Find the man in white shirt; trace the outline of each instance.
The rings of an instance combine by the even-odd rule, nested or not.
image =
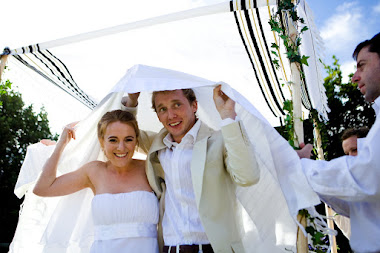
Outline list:
[[[238,230],[238,224],[234,215],[236,206],[235,185],[248,186],[258,182],[260,174],[256,159],[250,155],[251,149],[250,143],[245,134],[244,127],[240,121],[236,120],[235,102],[225,95],[219,86],[214,89],[214,102],[222,120],[221,131],[213,131],[196,117],[197,103],[194,92],[190,89],[154,92],[152,98],[152,106],[164,128],[158,133],[151,133],[142,131],[139,145],[142,150],[147,153],[147,176],[152,188],[160,200],[159,242],[165,252],[244,252]],[[140,94],[136,93],[124,98],[122,102],[126,110],[133,111]]]
[[[369,131],[368,127],[362,127],[358,128],[352,128],[346,129],[343,133],[341,138],[342,142],[342,148],[344,152],[346,155],[357,156],[357,144],[358,138],[365,138],[367,135]],[[350,239],[351,233],[351,227],[350,220],[349,218],[342,215],[336,214],[334,216],[334,220],[335,222],[342,232],[347,239]]]
[[[351,224],[351,235],[350,244],[352,249],[356,252],[380,252],[380,184],[379,182],[380,176],[380,68],[380,32],[370,40],[367,40],[359,44],[356,48],[353,55],[357,62],[357,70],[351,80],[359,85],[358,87],[364,96],[365,100],[371,103],[375,111],[377,118],[366,138],[358,140],[358,156],[345,156],[329,161],[316,161],[308,159],[301,159],[302,167],[310,185],[318,194],[322,200],[330,205],[334,210],[340,214],[350,218]],[[303,158],[307,156],[299,156]],[[310,148],[310,146],[304,148]]]

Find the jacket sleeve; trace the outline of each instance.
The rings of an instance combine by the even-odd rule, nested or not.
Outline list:
[[[223,126],[221,130],[224,142],[225,148],[224,164],[232,179],[235,183],[241,186],[249,186],[255,184],[259,181],[260,177],[260,170],[256,158],[255,154],[248,138],[245,133],[246,133],[243,125],[241,121],[239,121]]]
[[[137,151],[144,154],[148,154],[148,152],[157,133],[149,131],[146,131],[140,130],[140,134],[138,138],[138,142]],[[136,118],[137,114],[137,111],[138,107],[127,107],[123,105],[121,105],[121,110],[123,110],[132,113]]]

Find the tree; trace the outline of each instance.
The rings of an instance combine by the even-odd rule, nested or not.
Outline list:
[[[12,83],[8,80],[7,80],[3,83],[2,81],[0,84],[0,94],[7,94],[7,92],[11,89],[11,85]],[[0,106],[2,105],[2,101],[0,101]]]
[[[375,114],[370,104],[364,100],[363,96],[357,88],[357,84],[351,83],[353,82],[342,83],[342,74],[338,60],[334,55],[333,57],[334,61],[332,66],[324,65],[328,75],[324,80],[324,86],[326,90],[326,94],[328,99],[328,104],[332,112],[328,113],[329,121],[323,122],[316,120],[322,136],[322,144],[326,161],[344,155],[341,144],[341,136],[344,130],[351,128],[355,128],[363,126],[371,127],[375,120]],[[312,141],[312,121],[305,121],[305,132],[307,132],[307,139]],[[314,111],[311,118],[317,119],[317,112]],[[350,80],[353,74],[349,75]]]
[[[34,114],[32,105],[25,107],[20,93],[8,89],[6,92],[1,92],[0,97],[1,104],[0,107],[0,195],[0,238],[1,242],[11,242],[17,223],[21,201],[16,197],[13,192],[22,163],[26,153],[27,146],[40,140],[46,138],[53,139],[57,139],[57,135],[53,137],[50,131],[46,112],[43,107],[38,114]],[[0,87],[10,87],[11,82],[7,80]]]

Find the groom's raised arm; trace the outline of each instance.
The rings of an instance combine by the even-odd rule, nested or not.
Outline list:
[[[121,109],[125,111],[127,111],[131,113],[136,117],[137,113],[138,99],[140,95],[140,91],[136,93],[129,93],[128,96],[124,96],[121,101]],[[140,129],[140,135],[138,139],[138,151],[143,153],[148,154],[150,148],[155,137],[157,133],[152,132],[148,131],[144,131]]]
[[[221,91],[221,86],[219,85],[213,90],[213,97],[215,105],[223,121],[221,130],[225,147],[224,162],[226,169],[235,183],[242,186],[247,186],[255,184],[260,180],[260,170],[256,158],[253,154],[253,150],[249,139],[248,138],[242,122],[236,119],[235,102]]]

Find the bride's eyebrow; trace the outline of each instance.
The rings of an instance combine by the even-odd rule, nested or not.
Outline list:
[[[108,136],[107,139],[115,138],[119,138],[116,136]],[[135,138],[135,136],[129,135],[130,136],[125,136],[125,138]]]

